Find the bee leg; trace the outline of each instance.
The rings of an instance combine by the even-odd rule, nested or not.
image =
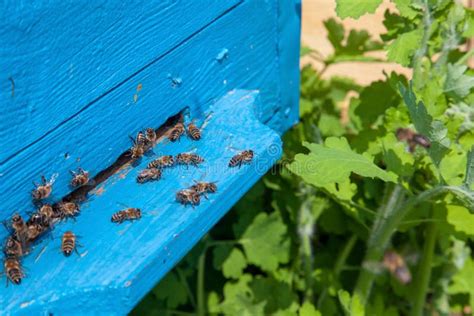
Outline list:
[[[203,193],[204,198],[207,200],[208,200],[208,197],[206,193]]]
[[[47,183],[47,181],[44,175],[42,175],[41,178],[43,185],[46,185]]]

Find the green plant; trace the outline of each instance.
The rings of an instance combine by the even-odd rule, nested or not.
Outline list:
[[[315,50],[304,47],[301,53],[322,63],[321,71],[307,65],[301,72],[301,122],[284,136],[284,157],[183,260],[144,300],[134,312],[141,315],[196,315],[214,314],[237,315],[421,315],[426,312],[447,315],[454,312],[465,312],[474,307],[474,260],[472,256],[474,228],[474,77],[466,62],[474,52],[460,49],[474,33],[474,12],[451,0],[393,0],[399,13],[385,12],[386,30],[381,42],[373,40],[366,31],[347,31],[333,18],[324,23],[335,52],[330,56],[324,56]],[[411,80],[395,73],[385,74],[385,79],[362,87],[346,77],[322,78],[324,71],[336,63],[347,61],[378,62],[369,52],[384,49],[387,53],[387,60],[411,68],[413,73]],[[382,0],[338,0],[337,12],[342,17],[357,17],[377,8]],[[384,253],[390,249],[403,256],[413,277],[410,282],[404,282],[388,272],[383,263]],[[395,132],[400,128],[409,128],[429,138],[431,147],[415,146],[413,152],[408,151],[406,142],[398,140]],[[349,107],[340,107],[346,99]]]

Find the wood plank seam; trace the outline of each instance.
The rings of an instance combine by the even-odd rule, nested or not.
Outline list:
[[[188,36],[168,50],[126,78],[88,103],[78,111],[58,124],[54,127],[32,142],[18,150],[0,162],[0,168],[16,156],[42,140],[68,122],[73,119],[92,106],[98,101],[122,86],[126,83],[151,66],[165,57],[170,54],[191,39],[207,29],[209,27],[216,22],[227,15],[243,3],[239,2],[230,7],[212,20]]]

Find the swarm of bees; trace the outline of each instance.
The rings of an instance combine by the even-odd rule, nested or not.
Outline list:
[[[416,146],[420,146],[425,148],[427,149],[431,147],[431,143],[428,138],[421,134],[416,133],[412,130],[408,128],[398,128],[396,132],[397,139],[400,141],[406,141],[408,144],[408,151],[411,153],[415,152]]]
[[[31,193],[33,202],[38,208],[26,221],[20,214],[14,214],[8,222],[4,223],[10,233],[5,242],[3,250],[5,256],[4,263],[4,273],[7,278],[7,282],[17,285],[21,284],[22,280],[25,276],[21,264],[21,258],[29,253],[32,244],[48,231],[52,229],[55,224],[63,220],[73,219],[80,214],[80,207],[77,201],[65,199],[52,204],[45,202],[51,196],[57,173],[48,180],[45,176],[41,176],[41,183],[34,183],[34,188]],[[179,165],[192,166],[197,167],[205,161],[199,154],[187,152],[174,155],[163,155],[149,162],[146,169],[142,170],[137,177],[137,182],[141,184],[146,182],[160,180],[164,169]],[[201,203],[201,196],[208,200],[208,194],[217,193],[217,182],[210,182],[194,181],[194,184],[187,188],[180,190],[176,193],[176,201],[185,206],[189,204],[194,208]],[[157,143],[158,137],[154,128],[146,128],[144,132],[139,130],[135,138],[130,137],[132,141],[132,145],[128,151],[128,156],[137,161]],[[179,122],[168,132],[167,139],[172,142],[179,140],[182,135],[186,134],[191,140],[196,141],[201,139],[203,126],[199,127],[193,121],[186,126],[183,122]],[[142,209],[129,207],[112,214],[111,222],[120,224],[126,221],[134,221],[142,218]],[[61,251],[67,258],[74,252],[78,253],[77,249],[78,245],[76,234],[71,231],[66,231],[61,238]],[[69,183],[72,188],[78,188],[95,182],[89,178],[89,172],[79,167],[76,171],[70,171],[72,178]],[[240,167],[245,164],[250,164],[254,156],[254,152],[249,149],[241,152],[230,159],[228,167]]]

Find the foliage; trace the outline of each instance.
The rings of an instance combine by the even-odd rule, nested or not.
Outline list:
[[[384,23],[388,30],[380,42],[371,38],[366,31],[347,30],[333,18],[324,22],[334,51],[327,57],[313,49],[303,47],[300,53],[321,64],[320,71],[309,65],[301,68],[301,122],[284,135],[284,157],[161,282],[133,312],[142,315],[185,315],[189,314],[256,315],[421,315],[426,312],[445,315],[474,307],[474,261],[472,254],[474,231],[474,77],[466,62],[472,54],[461,49],[474,29],[474,12],[451,0],[393,0],[399,13],[386,11]],[[409,67],[414,75],[409,78],[393,73],[367,86],[361,86],[346,77],[324,78],[325,70],[334,64],[347,61],[380,62],[369,53],[384,49],[388,60]],[[337,0],[337,12],[340,17],[357,17],[376,10],[381,0]],[[383,263],[384,252],[390,249],[399,254],[413,277],[408,283],[390,272]],[[413,146],[397,138],[398,128],[409,128],[427,138],[431,146]]]

